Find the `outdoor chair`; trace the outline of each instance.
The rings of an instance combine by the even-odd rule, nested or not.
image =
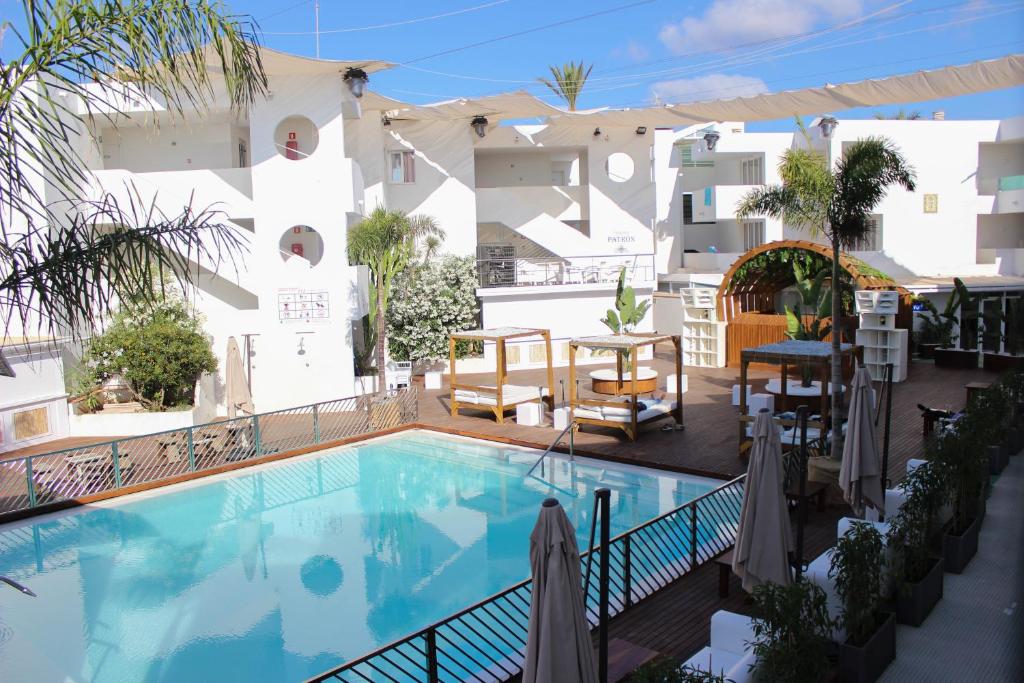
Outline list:
[[[684,666],[715,675],[724,674],[725,678],[736,683],[746,683],[755,679],[749,668],[756,662],[756,658],[748,643],[754,639],[753,620],[749,617],[720,609],[712,615],[710,627],[710,645],[705,647],[685,662]]]

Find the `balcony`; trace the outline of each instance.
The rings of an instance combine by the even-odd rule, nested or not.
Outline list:
[[[595,249],[590,239],[563,221],[585,221],[590,217],[585,209],[586,186],[515,186],[517,187],[476,188],[477,223],[499,223],[555,254],[584,254]]]
[[[716,185],[693,190],[692,219],[695,223],[715,222],[721,220],[735,220],[737,208],[743,197],[749,192],[759,186],[755,185]]]
[[[617,283],[621,269],[626,268],[628,282],[649,284],[656,280],[654,254],[614,254],[616,255],[572,256],[557,258],[503,258],[478,260],[477,265],[481,288],[510,287],[532,287],[566,285],[588,285]]]
[[[1017,175],[1013,176],[1006,176],[999,179],[998,187],[993,212],[999,214],[1024,212],[1024,175]]]
[[[230,219],[253,219],[251,168],[240,168],[210,169],[138,173],[118,169],[93,171],[95,197],[110,193],[123,206],[127,206],[130,196],[142,202],[145,207],[153,203],[167,215],[178,215],[184,207],[189,205],[196,210],[211,208],[221,211]]]

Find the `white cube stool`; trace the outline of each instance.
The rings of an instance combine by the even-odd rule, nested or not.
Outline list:
[[[553,410],[553,416],[554,428],[559,431],[561,431],[567,428],[569,423],[569,408],[563,407]]]
[[[763,393],[748,394],[747,402],[749,415],[756,415],[762,409],[767,409],[770,413],[774,413],[774,395]]]
[[[516,420],[518,424],[528,426],[537,426],[541,423],[542,415],[542,406],[536,403],[523,403],[516,406]]]
[[[740,385],[737,384],[732,386],[732,406],[740,406]],[[749,384],[746,386],[748,398],[752,392],[752,385]]]
[[[430,390],[436,390],[441,389],[442,383],[442,375],[441,371],[427,371],[425,374],[425,389]]]
[[[667,376],[666,380],[665,391],[671,394],[676,392],[676,374],[672,373]],[[688,378],[686,374],[683,374],[681,378],[681,387],[682,393],[686,393],[688,390]]]

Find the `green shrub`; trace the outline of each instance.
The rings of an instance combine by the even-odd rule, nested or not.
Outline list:
[[[387,311],[389,352],[394,360],[431,361],[447,359],[449,354],[449,335],[453,332],[476,329],[479,309],[476,296],[476,289],[479,283],[474,260],[470,257],[446,256],[440,259],[405,271],[396,276],[395,283]],[[470,354],[475,349],[469,342],[457,344],[456,355],[460,358]]]
[[[820,587],[808,581],[802,581],[786,586],[768,583],[757,586],[753,593],[758,613],[753,622],[754,639],[752,645],[757,661],[757,676],[759,681],[792,683],[815,682],[821,680],[829,668],[828,652],[830,635],[834,625],[828,614],[826,595]]]
[[[902,483],[907,496],[898,514],[886,515],[890,526],[887,534],[889,546],[895,551],[893,573],[901,582],[916,583],[924,577],[933,561],[930,542],[935,529],[938,512],[948,499],[948,484],[945,478],[945,468],[939,463],[929,463],[918,467],[908,474]]]
[[[202,331],[200,320],[192,313],[184,302],[176,299],[169,299],[151,307],[134,306],[115,315],[111,325],[101,334],[90,339],[82,359],[98,384],[114,374],[121,374],[150,409],[161,410],[176,406],[188,406],[193,404],[196,383],[203,372],[216,372],[217,364],[208,340]]]
[[[879,622],[884,563],[883,553],[884,547],[883,538],[879,531],[869,523],[853,523],[847,532],[838,538],[831,560],[829,576],[834,579],[837,593],[842,603],[840,622],[846,630],[849,642],[857,646],[863,646],[874,633]]]
[[[629,683],[731,683],[731,679],[726,678],[724,673],[714,674],[683,665],[668,657],[653,660],[634,671],[627,679]]]

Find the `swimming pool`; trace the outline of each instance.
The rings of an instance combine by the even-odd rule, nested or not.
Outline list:
[[[302,457],[0,528],[0,573],[22,581],[39,595],[32,599],[0,585],[0,681],[61,681],[224,680],[273,681],[305,679],[440,619],[529,576],[528,539],[543,498],[558,497],[576,528],[581,548],[587,544],[594,488],[612,488],[612,535],[622,532],[713,489],[721,482],[577,458],[574,464],[560,458],[545,468],[545,479],[524,476],[538,456],[537,451],[416,430]]]

